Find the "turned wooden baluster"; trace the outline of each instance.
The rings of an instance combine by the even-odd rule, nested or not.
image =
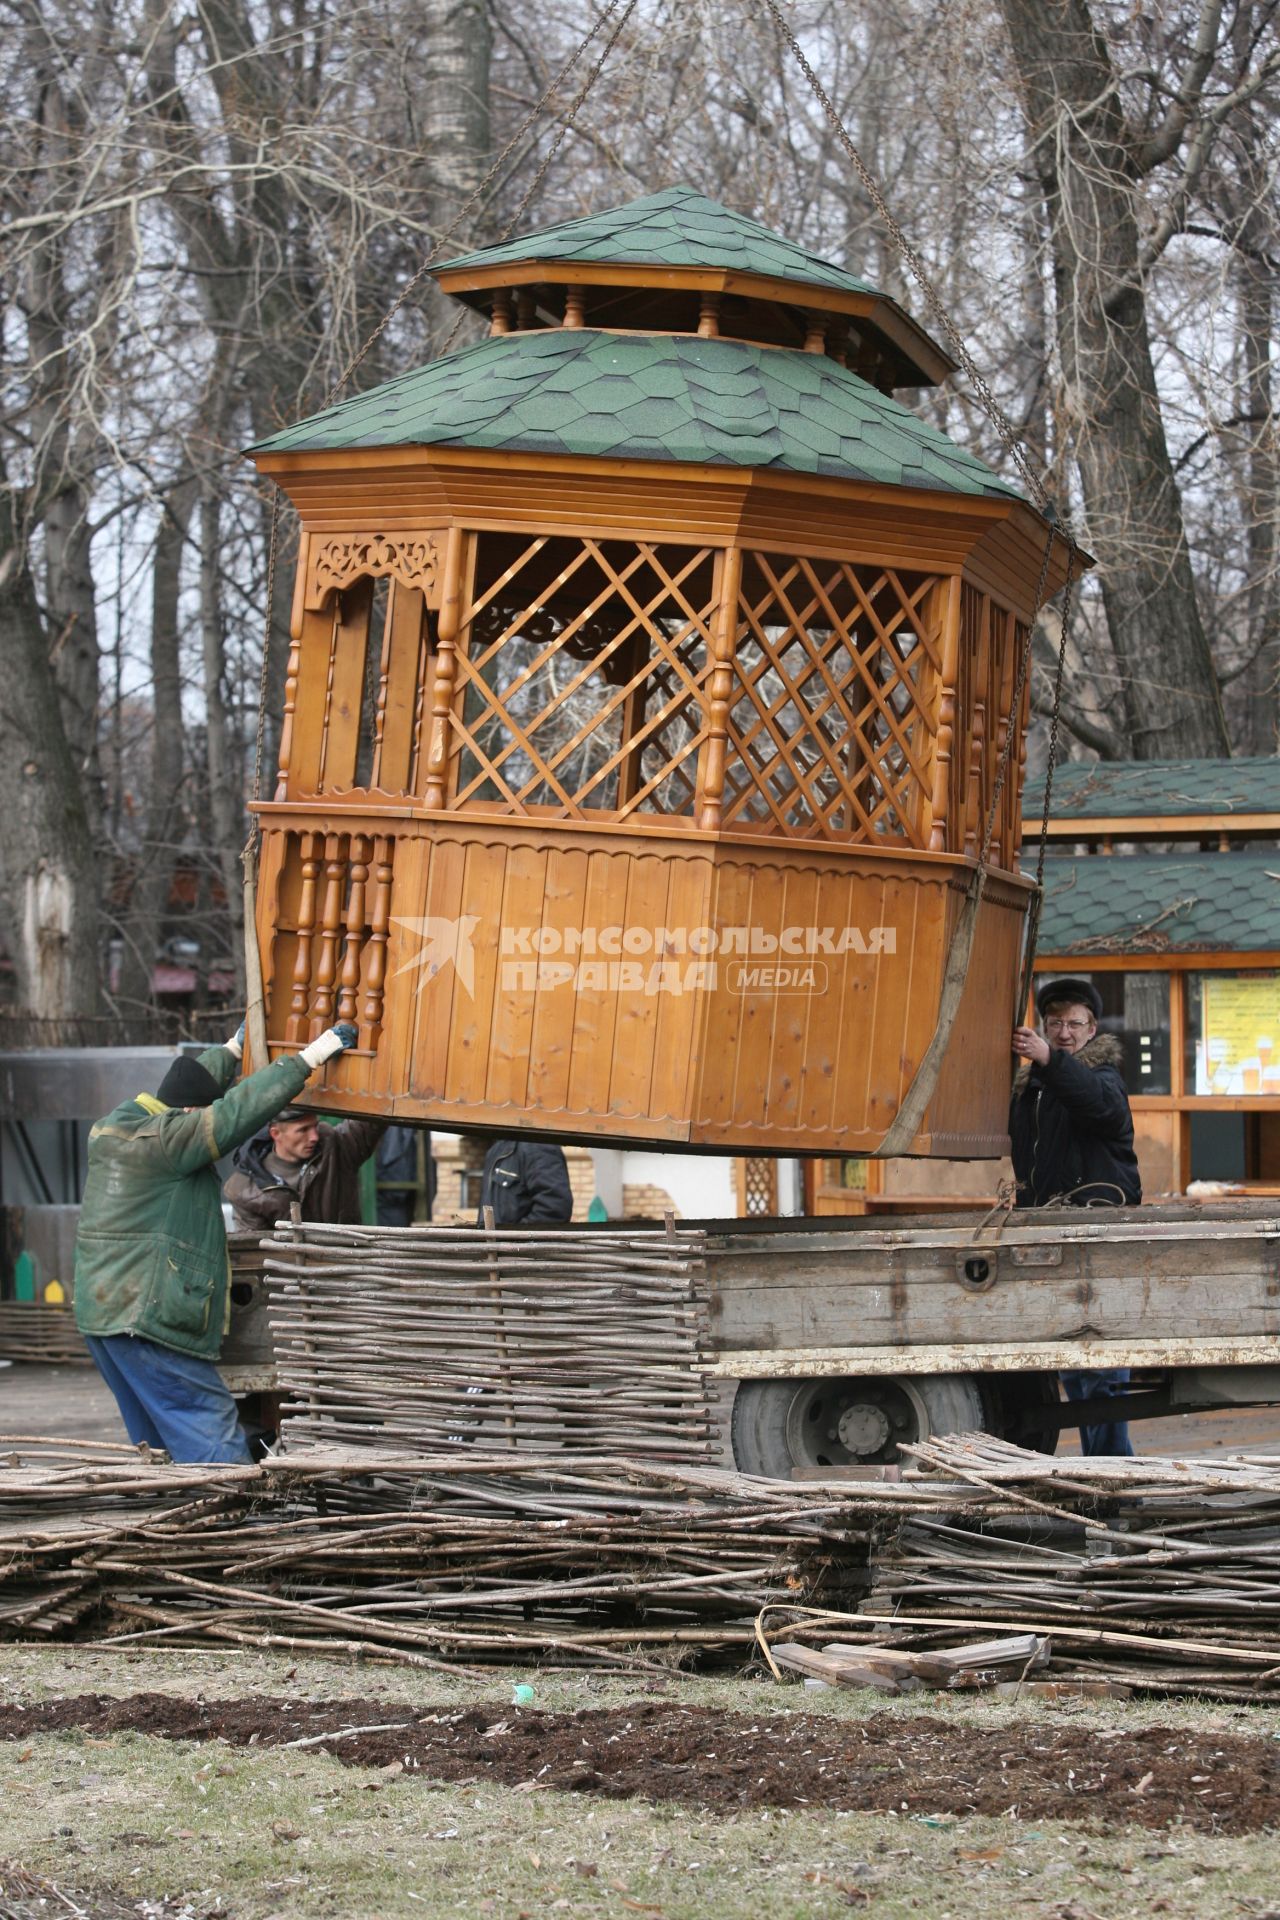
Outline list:
[[[373,884],[369,915],[369,930],[364,971],[364,1003],[363,1008],[364,1044],[376,1053],[382,1028],[389,928],[391,914],[394,842],[390,836],[378,835],[373,840]]]
[[[699,337],[711,339],[718,338],[720,330],[719,326],[721,299],[719,292],[707,291],[701,296],[698,330]]]
[[[703,757],[696,818],[699,831],[718,831],[722,824],[727,760],[727,735],[734,676],[734,656],[738,629],[742,568],[742,549],[732,546],[723,555],[718,612],[713,639],[713,666],[708,685],[708,737]]]
[[[300,835],[301,877],[297,925],[297,944],[293,974],[290,1005],[285,1034],[286,1044],[301,1045],[310,1037],[308,1017],[311,991],[312,944],[315,927],[316,897],[322,839],[318,833],[308,832]]]
[[[454,696],[456,665],[456,644],[460,622],[464,536],[460,528],[454,525],[448,531],[442,583],[442,600],[437,629],[438,653],[433,687],[431,729],[424,798],[425,809],[441,809],[445,807],[450,745],[450,720]]]
[[[373,748],[371,758],[369,780],[370,789],[379,787],[381,779],[383,742],[390,675],[393,634],[393,618],[396,595],[406,591],[392,578],[387,582],[378,683],[375,699]]]
[[[429,666],[429,616],[424,606],[418,644],[413,729],[407,785],[408,794],[417,794],[422,776],[423,754],[429,745],[431,728],[430,703],[428,696]]]
[[[1009,736],[1012,687],[1009,672],[1011,657],[1012,616],[992,604],[993,639],[991,678],[996,692],[997,722],[990,778],[992,792]],[[1009,864],[1008,853],[1012,844],[1010,804],[1017,789],[1016,759],[1011,750],[1002,788],[992,846],[992,857],[995,865],[1004,867]]]
[[[943,638],[940,673],[941,683],[932,785],[929,848],[930,852],[948,852],[948,831],[951,812],[951,787],[952,761],[957,708],[957,687],[960,641],[960,581],[953,577],[949,582],[943,612]]]
[[[353,835],[350,844],[350,883],[346,916],[346,941],[338,1000],[337,1019],[358,1023],[362,949],[365,935],[366,891],[370,842],[367,836]]]
[[[972,712],[970,731],[969,775],[964,850],[968,855],[977,855],[986,830],[990,789],[988,757],[990,724],[992,717],[992,602],[984,594],[978,601],[978,615],[972,637],[973,653],[971,664]]]
[[[492,307],[492,312],[490,332],[492,336],[501,336],[510,333],[512,324],[512,303],[510,291],[501,289],[494,292]]]
[[[287,661],[284,688],[284,700],[278,758],[277,777],[274,799],[280,801],[288,797],[288,775],[292,747],[300,665],[300,645],[305,621],[307,589],[310,570],[310,536],[304,531],[300,536],[290,620],[290,648]]]
[[[985,832],[986,812],[983,802],[983,795],[986,743],[986,702],[976,698],[973,705],[971,725],[964,850],[967,855],[977,855],[980,833]]]
[[[565,311],[563,324],[566,329],[582,329],[585,323],[585,288],[578,286],[571,286],[566,289]]]
[[[333,1025],[337,969],[337,951],[343,923],[343,894],[347,868],[342,853],[343,836],[329,833],[325,840],[325,885],[319,925],[319,952],[315,975],[315,988],[311,1008],[311,1038]]]

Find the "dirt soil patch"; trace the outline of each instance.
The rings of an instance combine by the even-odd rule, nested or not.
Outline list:
[[[1267,1738],[1154,1726],[1131,1731],[1051,1726],[1037,1721],[991,1729],[954,1725],[928,1715],[837,1723],[802,1712],[750,1715],[664,1702],[566,1713],[514,1708],[431,1709],[385,1701],[362,1711],[343,1701],[302,1703],[284,1698],[193,1701],[154,1692],[115,1698],[92,1694],[0,1708],[0,1739],[19,1742],[39,1733],[74,1731],[98,1738],[133,1732],[169,1739],[323,1750],[349,1765],[389,1768],[440,1784],[492,1783],[527,1791],[543,1789],[682,1802],[715,1812],[777,1807],[956,1816],[1015,1814],[1020,1818],[1163,1827],[1174,1821],[1203,1832],[1240,1834],[1280,1825],[1280,1743]]]

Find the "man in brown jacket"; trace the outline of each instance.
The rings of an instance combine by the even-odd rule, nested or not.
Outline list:
[[[278,1220],[288,1220],[292,1203],[300,1203],[302,1220],[336,1224],[358,1224],[362,1219],[359,1168],[376,1150],[386,1123],[349,1119],[334,1127],[322,1125],[316,1115],[304,1109],[291,1107],[282,1111],[268,1126],[236,1151],[233,1171],[223,1189],[225,1200],[232,1206],[234,1231],[270,1234]]]

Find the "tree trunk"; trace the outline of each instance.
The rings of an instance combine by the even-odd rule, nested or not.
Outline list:
[[[17,502],[13,491],[0,487],[0,662],[4,678],[4,697],[0,704],[0,803],[6,828],[0,839],[0,862],[9,908],[8,940],[16,972],[18,1004],[41,1019],[62,1020],[98,1011],[99,952],[96,867],[83,794],[66,737],[45,627],[16,522]]]
[[[1118,77],[1083,0],[1001,0],[1044,194],[1054,254],[1057,334],[1066,426],[1079,470],[1090,544],[1099,562],[1104,607],[1123,686],[1128,730],[1138,759],[1218,757],[1230,751],[1218,684],[1196,598],[1180,500],[1166,441],[1151,351],[1140,261],[1135,140],[1121,113]]]
[[[1247,648],[1252,660],[1246,676],[1247,696],[1244,709],[1244,752],[1274,756],[1280,746],[1280,583],[1277,579],[1277,500],[1280,484],[1276,453],[1272,359],[1274,327],[1272,277],[1265,259],[1241,253],[1239,263],[1243,376],[1242,409],[1248,443],[1246,458],[1248,589]]]
[[[491,41],[488,0],[423,0],[419,10],[423,45],[420,78],[423,102],[423,138],[429,183],[427,213],[433,247],[437,247],[481,182],[489,162],[491,133],[489,76]],[[431,282],[425,303],[433,350],[440,352],[458,320],[460,309]],[[445,252],[462,252],[479,242],[473,216],[447,246]]]
[[[226,898],[239,1005],[244,1003],[244,930],[241,855],[245,834],[243,771],[233,750],[225,699],[225,654],[218,568],[220,551],[219,503],[216,495],[206,491],[200,507],[200,596],[202,651],[205,688],[209,821],[212,844]],[[263,798],[271,799],[274,788],[274,767],[266,763],[263,770]]]
[[[195,483],[189,480],[176,487],[165,505],[157,534],[152,573],[152,609],[150,647],[153,722],[145,829],[136,855],[129,907],[122,927],[124,950],[116,997],[129,1012],[151,1004],[152,978],[185,822],[182,687],[180,655],[181,563],[195,497]]]

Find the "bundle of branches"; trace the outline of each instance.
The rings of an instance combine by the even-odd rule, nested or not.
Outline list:
[[[199,1515],[245,1513],[251,1487],[261,1478],[254,1467],[196,1465],[178,1466],[145,1448],[80,1441],[62,1442],[24,1436],[0,1436],[0,1635],[14,1639],[32,1631],[55,1636],[97,1614],[103,1590],[93,1566],[94,1556],[125,1539],[136,1542],[157,1521],[180,1525]]]
[[[309,1224],[280,1229],[265,1247],[271,1323],[281,1383],[291,1400],[286,1410],[289,1448],[329,1443],[423,1452],[571,1448],[575,1457],[708,1458],[712,1407],[702,1368],[707,1339],[699,1286],[704,1236],[691,1232],[658,1232],[339,1227]]]
[[[955,1507],[949,1516],[905,1513],[882,1532],[873,1549],[872,1592],[859,1618],[860,1638],[882,1637],[888,1619],[915,1645],[940,1644],[975,1631],[1032,1632],[1052,1637],[1051,1675],[1121,1682],[1146,1692],[1211,1694],[1223,1698],[1280,1700],[1280,1460],[1268,1457],[1052,1459],[984,1435],[930,1441],[908,1449],[924,1469],[946,1478]]]
[[[185,1498],[159,1488],[143,1499],[146,1476],[167,1471],[139,1464],[132,1483],[112,1464],[113,1504],[93,1503],[76,1525],[50,1528],[34,1484],[26,1526],[15,1523],[1,1483],[8,1566],[0,1576],[0,1632],[14,1638],[37,1624],[158,1644],[278,1646],[321,1652],[377,1654],[418,1664],[548,1658],[641,1669],[690,1657],[743,1656],[761,1606],[795,1597],[825,1606],[855,1605],[864,1588],[866,1531],[853,1508],[853,1490],[750,1480],[712,1468],[520,1457],[388,1458],[360,1449],[298,1455],[253,1469],[168,1469]],[[99,1464],[80,1472],[92,1503]],[[58,1469],[57,1492],[70,1491],[70,1471]]]

